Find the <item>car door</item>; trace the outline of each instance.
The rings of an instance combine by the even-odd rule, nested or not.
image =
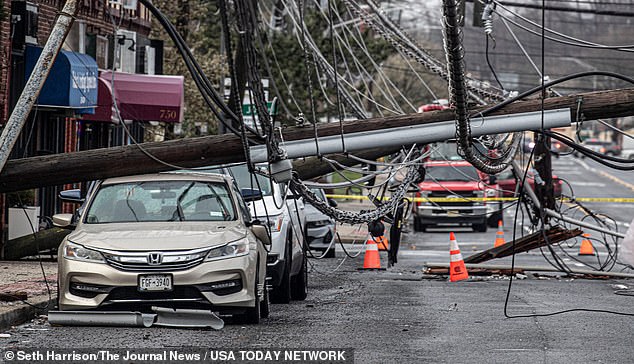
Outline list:
[[[292,269],[293,273],[298,272],[301,267],[303,256],[303,250],[305,235],[305,208],[303,199],[299,195],[295,195],[288,187],[288,185],[283,184],[279,184],[280,190],[286,193],[286,204],[291,220],[293,235],[292,239],[293,243],[292,252],[292,263],[293,261]]]

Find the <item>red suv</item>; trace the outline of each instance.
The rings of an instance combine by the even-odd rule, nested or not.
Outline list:
[[[487,201],[487,198],[499,197],[499,186],[495,184],[489,184],[489,176],[481,172],[468,162],[464,161],[430,161],[425,163],[426,173],[425,181],[419,184],[419,191],[416,197],[429,198],[443,198],[439,201],[422,201],[414,204],[414,231],[425,231],[428,226],[446,223],[465,225],[471,225],[475,231],[485,232],[488,226],[497,226],[498,221],[503,219],[502,203],[497,201]],[[466,201],[462,198],[475,199]]]
[[[497,182],[501,189],[503,197],[511,197],[515,196],[517,187],[518,180],[512,170],[512,168],[508,168],[502,172],[497,175]],[[555,198],[561,197],[562,193],[563,181],[553,174],[552,176],[553,182],[553,188]],[[530,169],[527,174],[526,181],[533,190],[536,188],[534,186],[535,182],[535,173],[534,169]]]

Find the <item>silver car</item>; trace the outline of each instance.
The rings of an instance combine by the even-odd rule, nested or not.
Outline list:
[[[270,243],[264,226],[253,224],[248,209],[231,177],[214,174],[182,173],[161,173],[108,179],[99,183],[88,198],[75,230],[64,239],[59,249],[59,310],[137,311],[145,312],[155,307],[190,310],[206,310],[231,313],[249,323],[257,323],[268,314],[268,295],[265,285],[267,253],[263,242]]]
[[[335,257],[335,247],[336,221],[332,218],[318,210],[310,204],[306,204],[305,212],[306,216],[306,234],[310,249],[322,252],[325,258]],[[336,208],[336,201],[328,199],[322,189],[312,188],[311,191],[320,199]]]

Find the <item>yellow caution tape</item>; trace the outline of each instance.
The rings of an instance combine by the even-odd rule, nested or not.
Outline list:
[[[462,197],[433,197],[427,198],[417,197],[415,198],[406,198],[410,201],[417,202],[469,202],[489,201],[516,201],[517,197],[492,197],[482,198],[474,197],[470,198]],[[574,199],[566,198],[562,198],[564,202],[572,202],[576,201],[583,202],[600,202],[623,203],[634,203],[634,198],[620,198],[598,197],[577,197]],[[354,200],[367,200],[368,196],[358,195],[347,195],[327,194],[327,198]],[[389,198],[384,196],[383,200],[387,200]]]

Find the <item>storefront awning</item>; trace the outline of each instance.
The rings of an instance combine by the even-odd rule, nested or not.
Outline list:
[[[98,67],[96,61],[89,55],[74,52],[62,51],[57,56],[36,102],[40,106],[59,108],[74,108],[76,113],[92,113],[97,105],[97,85]],[[25,60],[25,82],[29,78],[42,51],[42,47],[27,46]]]
[[[84,120],[90,121],[119,122],[113,104],[113,96],[122,119],[126,120],[143,121],[175,122],[182,122],[183,118],[184,92],[184,76],[147,75],[116,72],[101,70],[98,81],[98,106],[93,115],[84,115]]]

